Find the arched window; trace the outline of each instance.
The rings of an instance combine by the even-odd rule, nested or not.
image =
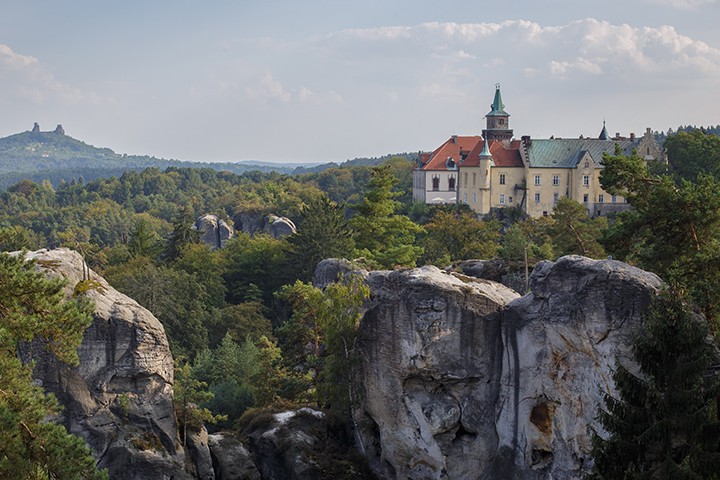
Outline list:
[[[454,191],[455,189],[455,185],[456,181],[455,177],[450,177],[448,180],[448,190],[450,191]]]
[[[439,177],[433,177],[432,180],[432,187],[433,191],[438,191],[439,189],[440,180]]]

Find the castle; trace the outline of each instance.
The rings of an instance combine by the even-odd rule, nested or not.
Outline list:
[[[647,161],[665,161],[662,150],[655,140],[649,127],[641,138],[631,134],[628,139],[617,134],[611,139],[604,124],[598,138],[551,139],[535,139],[523,135],[520,140],[514,139],[500,91],[500,85],[496,85],[495,96],[481,136],[452,136],[430,154],[422,154],[413,172],[413,199],[417,202],[432,204],[441,203],[463,203],[479,214],[486,214],[496,208],[519,207],[530,216],[537,217],[551,214],[554,206],[560,197],[568,197],[584,205],[591,216],[607,215],[627,208],[626,200],[619,196],[610,195],[601,188],[599,178],[603,153],[614,154],[617,148],[622,154],[629,154],[634,150]]]
[[[50,132],[41,132],[39,124],[35,121],[34,124],[33,128],[31,132],[33,133],[53,133],[61,135],[65,135],[65,132],[61,124],[57,125],[54,131]]]

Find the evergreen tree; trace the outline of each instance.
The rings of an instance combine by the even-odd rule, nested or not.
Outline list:
[[[128,243],[128,251],[132,257],[143,256],[153,258],[159,255],[162,250],[162,244],[159,236],[156,232],[152,230],[151,226],[147,220],[141,218],[130,233],[130,237]]]
[[[693,479],[713,478],[720,470],[720,433],[714,401],[718,392],[716,379],[709,374],[712,350],[708,337],[709,329],[704,319],[690,311],[677,292],[657,297],[633,345],[634,358],[640,369],[640,374],[635,374],[619,362],[613,376],[618,392],[618,397],[605,395],[605,408],[600,411],[599,420],[609,435],[605,438],[596,434],[593,441],[593,455],[595,459],[594,477],[606,479]]]
[[[423,232],[423,228],[411,221],[407,216],[396,214],[400,206],[399,202],[394,199],[400,194],[392,189],[397,183],[397,179],[394,175],[391,166],[386,164],[373,168],[368,189],[361,203],[354,206],[357,213],[350,221],[350,226],[355,230],[356,256],[365,258],[372,264],[376,264],[382,267],[391,268],[397,266],[414,266],[417,260],[423,252],[422,248],[414,245],[416,235]]]
[[[188,204],[174,218],[172,231],[166,243],[164,254],[164,258],[168,260],[173,260],[180,256],[183,247],[188,244],[198,242],[200,238],[200,232],[194,228],[195,221],[193,209]]]
[[[63,281],[48,278],[34,270],[34,265],[19,257],[2,254],[0,258],[0,478],[37,479],[97,479],[106,478],[105,473],[98,473],[89,449],[82,439],[68,433],[65,427],[48,421],[48,418],[58,413],[59,407],[53,396],[45,395],[42,389],[32,383],[32,365],[23,365],[18,358],[19,343],[39,338],[45,341],[48,349],[60,360],[70,365],[78,365],[77,347],[91,321],[89,305],[78,301],[63,301]]]
[[[352,233],[345,215],[345,207],[331,201],[325,194],[313,200],[302,210],[303,220],[299,225],[297,232],[287,238],[288,246],[288,268],[295,272],[295,277],[303,281],[311,281],[317,263],[326,258],[346,258],[351,255],[353,246]]]

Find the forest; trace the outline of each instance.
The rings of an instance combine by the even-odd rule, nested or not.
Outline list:
[[[91,267],[115,287],[151,311],[165,327],[176,363],[176,412],[184,428],[243,429],[252,415],[275,405],[311,405],[326,409],[349,426],[348,367],[353,360],[351,346],[367,288],[354,279],[320,290],[312,284],[315,265],[324,258],[346,258],[358,268],[389,269],[431,264],[443,268],[466,259],[502,259],[521,276],[538,262],[574,253],[598,259],[611,257],[657,273],[682,302],[659,312],[671,311],[682,320],[687,309],[702,313],[707,322],[698,331],[674,333],[692,339],[682,348],[698,352],[688,362],[699,362],[692,386],[702,400],[694,406],[705,413],[693,421],[709,428],[718,418],[711,401],[717,388],[702,372],[711,361],[711,350],[693,348],[709,334],[717,336],[720,326],[720,167],[720,137],[700,130],[669,135],[665,141],[669,165],[649,168],[638,155],[605,157],[601,180],[605,191],[626,197],[633,208],[612,218],[587,216],[584,206],[561,198],[550,216],[529,219],[516,209],[501,210],[481,219],[464,206],[431,206],[412,203],[412,163],[403,157],[388,158],[378,166],[350,165],[294,175],[257,171],[237,174],[209,169],[169,167],[126,172],[118,177],[66,182],[56,188],[48,181],[21,180],[0,194],[0,248],[5,251],[68,247],[81,253]],[[281,215],[294,220],[297,233],[280,238],[238,230],[223,248],[214,250],[199,240],[194,221],[203,214],[213,214],[233,225],[243,216]],[[719,450],[694,430],[685,450],[668,446],[681,469],[694,469],[697,451]],[[633,468],[654,468],[668,456],[647,467],[627,448],[598,441],[598,458],[611,458],[622,450]],[[614,419],[628,412],[621,399],[610,400],[606,411],[608,430],[626,438],[629,434]],[[640,387],[621,372],[616,381],[626,384],[628,395],[636,401]],[[635,353],[649,355],[650,346],[639,344]],[[667,330],[657,329],[658,342],[667,341]],[[677,434],[670,428],[657,434],[662,438]],[[599,478],[616,478],[600,471]]]

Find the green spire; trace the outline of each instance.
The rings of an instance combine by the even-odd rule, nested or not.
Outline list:
[[[482,150],[478,157],[482,158],[485,157],[485,158],[489,157],[492,158],[491,154],[489,150],[489,144],[490,142],[486,140],[485,142],[484,140],[484,145]]]
[[[493,102],[491,106],[491,111],[485,116],[510,116],[504,110],[504,105],[502,101],[500,89],[500,84],[496,84],[496,89],[494,98]]]

